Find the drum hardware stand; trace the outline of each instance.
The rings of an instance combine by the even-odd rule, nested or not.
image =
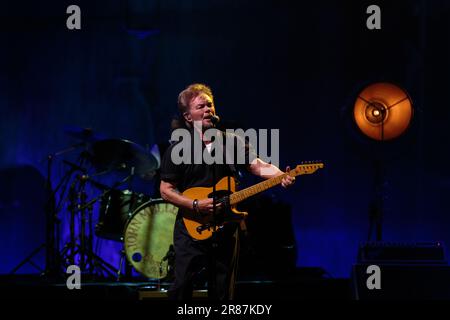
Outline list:
[[[117,281],[126,280],[132,280],[132,267],[127,258],[126,255],[125,243],[123,237],[122,238],[123,243],[123,247],[119,254],[121,255],[119,268],[117,274]],[[136,193],[132,190],[132,186],[133,178],[135,174],[135,168],[133,165],[130,169],[130,175],[124,180],[128,182],[128,189],[132,192],[130,202],[128,213],[128,219],[131,219],[133,212],[136,208]],[[122,266],[124,266],[124,272],[122,276]]]
[[[116,279],[116,281],[131,280],[132,276],[132,267],[128,261],[126,254],[125,248],[123,248],[120,252],[120,256],[121,256],[119,264],[119,268],[117,272]],[[124,266],[124,272],[122,275],[122,266]]]
[[[77,176],[72,182],[69,189],[68,193],[68,197],[69,201],[68,210],[70,214],[69,232],[70,232],[69,242],[64,245],[62,252],[62,256],[66,264],[70,265],[74,265],[78,262],[74,260],[78,252],[78,248],[75,229],[75,220],[76,214],[79,208],[79,204],[77,201],[78,197],[77,196],[76,187],[78,180]]]
[[[55,196],[62,185],[65,185],[72,175],[77,170],[73,168],[64,175],[55,189],[53,191],[51,180],[52,167],[54,158],[74,150],[85,144],[83,143],[79,143],[71,146],[70,147],[52,154],[47,155],[45,159],[47,162],[47,175],[45,187],[48,197],[45,205],[46,217],[46,242],[42,244],[35,249],[10,272],[10,274],[15,274],[21,267],[27,263],[29,263],[41,272],[43,276],[52,278],[60,276],[61,271],[61,256],[59,250],[59,243],[60,221],[57,216],[59,209],[56,205],[56,201]],[[46,249],[46,261],[45,270],[43,270],[36,265],[31,259],[43,249]]]
[[[68,210],[70,213],[70,242],[64,246],[63,251],[61,255],[63,258],[69,249],[70,251],[70,257],[66,258],[66,262],[70,263],[71,265],[75,265],[75,258],[77,251],[76,252],[77,247],[75,233],[75,220],[76,212],[80,205],[78,200],[80,200],[82,191],[84,193],[84,185],[80,185],[78,193],[76,191],[77,182],[80,180],[78,175],[72,182],[69,189],[68,193],[68,197],[69,201]],[[80,171],[84,173],[84,174],[88,171],[83,167],[84,161],[86,157],[83,151],[78,158],[79,165],[63,159],[63,162],[71,167],[73,171]],[[84,267],[82,263],[82,268]]]
[[[83,177],[83,176],[79,178],[81,182],[80,185],[80,191],[78,195],[79,197],[80,203],[79,207],[80,207],[81,222],[80,231],[80,266],[82,269],[86,269],[86,263],[88,259],[84,259],[87,258],[86,253],[86,211],[87,207],[85,205],[86,201],[86,197],[85,186],[86,181]]]
[[[100,257],[94,253],[93,246],[93,229],[92,225],[93,209],[92,205],[93,203],[92,201],[89,203],[83,206],[88,208],[88,222],[89,232],[87,240],[87,251],[85,251],[86,257],[86,265],[89,266],[89,274],[94,275],[96,267],[104,271],[112,278],[115,268]]]
[[[76,201],[76,196],[75,185],[77,181],[78,180],[74,180],[69,190],[69,201],[70,223],[70,244],[69,246],[71,254],[69,260],[69,261],[71,265],[75,265],[75,256],[76,252],[75,251],[76,247],[75,228],[75,219],[77,206]]]
[[[89,233],[87,241],[87,249],[81,245],[83,251],[86,258],[85,262],[89,269],[89,273],[93,275],[96,267],[99,268],[107,273],[109,277],[114,278],[118,281],[121,279],[121,274],[122,264],[125,257],[125,251],[121,249],[121,255],[120,264],[118,269],[105,261],[93,251],[93,235],[92,218],[93,204],[112,190],[127,182],[130,182],[132,175],[127,176],[123,180],[116,183],[110,188],[99,183],[92,179],[88,175],[84,175],[78,178],[84,183],[88,181],[95,186],[105,190],[97,197],[86,203],[85,202],[85,198],[81,197],[82,201],[78,208],[81,212],[83,216],[83,212],[88,208],[88,223]],[[80,243],[86,243],[86,239],[85,232],[85,228],[82,224],[81,230]],[[131,278],[131,266],[128,266],[125,258],[125,275],[127,278]],[[130,204],[130,210],[129,215],[132,215],[132,207]],[[134,200],[134,193],[132,198]],[[84,217],[81,221],[85,220]],[[84,259],[82,254],[81,258]],[[132,171],[134,171],[133,167]]]
[[[98,270],[103,276],[102,272],[106,273],[107,277],[113,278],[116,270],[112,265],[105,261],[93,251],[93,239],[92,216],[92,201],[90,203],[80,206],[81,214],[83,216],[83,211],[88,210],[88,222],[89,233],[86,238],[86,234],[82,234],[86,232],[86,227],[81,227],[82,230],[80,236],[80,243],[79,247],[80,251],[80,268],[82,265],[82,270],[86,270],[87,273],[92,276],[96,276],[95,272]],[[86,223],[85,217],[81,219],[84,220],[82,223]]]
[[[88,272],[91,276],[95,276],[95,271],[98,270],[107,274],[107,276],[113,278],[117,270],[113,266],[105,261],[93,251],[93,218],[93,204],[100,198],[111,190],[104,191],[101,195],[86,203],[86,199],[85,186],[87,180],[93,182],[88,175],[78,176],[74,183],[80,181],[79,203],[71,203],[71,221],[74,222],[76,212],[80,212],[81,216],[81,222],[79,239],[80,241],[79,245],[76,244],[75,238],[74,223],[71,227],[71,253],[70,260],[72,264],[75,263],[75,256],[78,252],[80,255],[80,268]],[[86,236],[86,222],[88,225],[89,234]],[[119,182],[113,187],[116,187],[124,182]],[[88,217],[86,220],[86,209],[88,212]]]

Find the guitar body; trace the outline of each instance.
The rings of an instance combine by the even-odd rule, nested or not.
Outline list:
[[[325,166],[320,162],[308,162],[297,166],[296,168],[285,173],[271,178],[240,191],[236,191],[236,184],[233,177],[224,177],[215,185],[215,199],[223,204],[224,210],[219,210],[216,215],[216,226],[222,227],[224,223],[234,221],[238,222],[245,218],[248,214],[245,212],[239,212],[236,208],[237,203],[263,191],[280,184],[283,178],[288,175],[295,177],[299,175],[312,174]],[[212,215],[204,215],[197,213],[188,212],[183,214],[184,223],[188,232],[191,237],[197,240],[205,240],[212,236],[213,223]],[[183,195],[193,200],[197,199],[200,200],[213,197],[213,187],[194,187],[184,191]]]
[[[212,215],[204,215],[189,213],[183,214],[183,221],[188,232],[191,237],[197,240],[206,240],[212,236],[213,228],[206,229],[199,231],[198,228],[212,222]],[[193,200],[197,199],[200,200],[213,197],[213,187],[194,187],[184,191],[183,195]],[[233,177],[224,177],[215,186],[217,196],[226,196],[236,191],[236,184]],[[221,214],[226,222],[233,221],[239,221],[246,217],[248,213],[238,211],[235,205],[231,205],[229,212],[222,212]],[[223,223],[218,225],[223,226]]]

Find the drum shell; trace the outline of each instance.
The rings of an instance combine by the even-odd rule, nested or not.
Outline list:
[[[99,220],[95,227],[95,234],[99,237],[116,241],[123,241],[123,234],[126,226],[135,209],[137,208],[150,198],[142,194],[137,194],[127,190],[111,190],[102,197],[100,201]]]

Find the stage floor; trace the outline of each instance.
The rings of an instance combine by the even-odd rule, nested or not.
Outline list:
[[[66,284],[66,280],[62,278],[56,281],[47,279],[38,275],[0,275],[0,289],[3,297],[17,299],[111,299],[143,301],[158,300],[167,300],[167,291],[171,282],[151,281],[146,281],[142,279],[132,279],[128,281],[119,281],[93,280],[81,275],[81,289],[75,289],[69,290]],[[235,295],[235,300],[243,300],[250,299],[254,300],[263,299],[287,300],[298,299],[325,299],[352,300],[351,283],[349,279],[336,279],[324,277],[309,271],[300,270],[291,276],[277,279],[269,279],[265,277],[247,277],[239,279],[236,284]],[[204,287],[197,287],[193,295],[194,300],[207,300],[207,292]]]

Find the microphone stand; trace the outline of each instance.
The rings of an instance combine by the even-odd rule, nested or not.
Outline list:
[[[212,178],[213,190],[212,194],[213,200],[213,210],[211,222],[207,222],[207,223],[199,227],[201,231],[202,230],[206,229],[210,230],[212,227],[212,235],[210,239],[210,243],[211,247],[208,257],[208,267],[209,271],[208,288],[208,296],[210,299],[217,300],[219,297],[217,293],[217,271],[216,264],[218,244],[217,233],[218,229],[217,227],[219,222],[217,210],[216,179],[217,181],[216,173],[217,165],[215,160],[212,165]],[[216,129],[216,124],[220,118],[216,116],[212,116],[215,118],[212,121],[213,126],[212,128]],[[201,136],[202,142],[202,146],[205,145]],[[214,147],[214,153],[216,150]]]
[[[212,193],[213,197],[213,204],[212,225],[211,250],[209,260],[209,269],[208,293],[208,297],[211,299],[218,300],[217,289],[217,272],[216,263],[218,243],[217,238],[217,217],[216,194],[216,169],[217,165],[215,160],[212,165],[213,191]],[[213,121],[213,128],[216,129],[216,125]],[[216,140],[213,142],[216,143]],[[215,147],[214,150],[215,153]]]
[[[217,287],[217,267],[216,269],[217,256],[218,246],[219,248],[217,232],[218,234],[218,226],[220,222],[219,215],[217,208],[217,192],[216,188],[217,178],[217,164],[215,160],[212,165],[213,173],[213,203],[212,226],[211,247],[210,260],[210,272],[208,293],[209,297],[215,300],[219,299]],[[211,119],[213,126],[213,128],[219,130],[216,125],[220,120],[219,116],[213,115]],[[214,143],[217,143],[217,136],[216,134],[215,138]],[[230,194],[230,185],[228,182],[228,190]],[[218,145],[216,144],[214,151],[215,153]],[[224,148],[223,141],[220,147]],[[222,152],[223,157],[227,153]],[[223,208],[220,210],[224,210],[227,208]]]

